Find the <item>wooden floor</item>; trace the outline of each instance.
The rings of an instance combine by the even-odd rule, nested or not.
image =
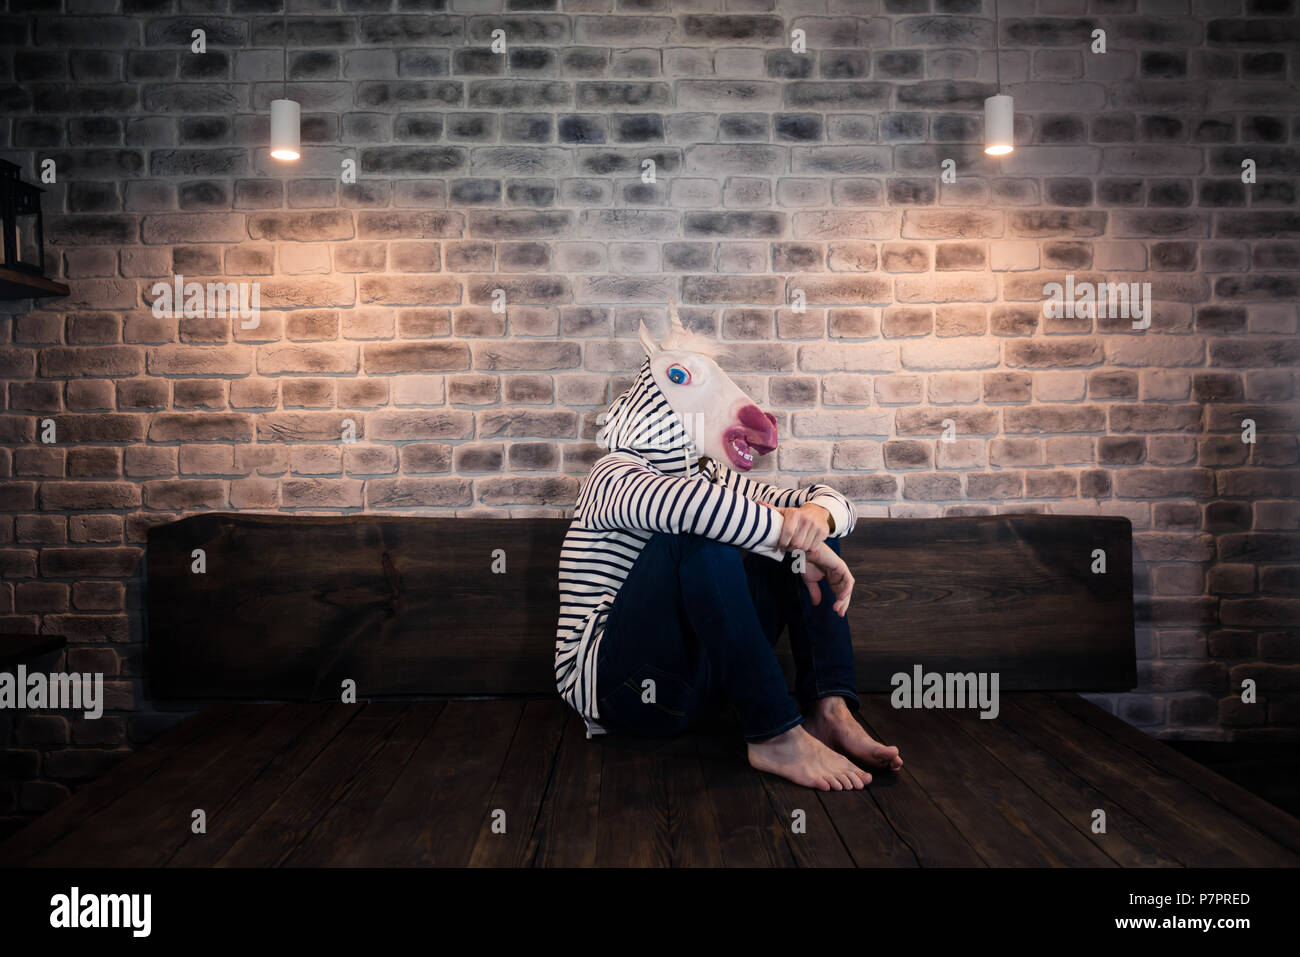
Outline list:
[[[1300,822],[1074,695],[1004,694],[998,720],[980,720],[974,712],[893,711],[884,695],[865,698],[861,717],[878,739],[899,745],[907,765],[901,774],[880,773],[867,791],[823,793],[802,789],[747,768],[737,730],[724,723],[669,741],[585,738],[582,722],[557,700],[470,700],[342,705],[217,705],[190,718],[0,846],[0,866],[237,866],[400,865],[545,866],[1295,866],[1300,863]],[[206,813],[207,833],[191,833],[193,810]],[[1091,831],[1094,808],[1106,813],[1106,834]]]

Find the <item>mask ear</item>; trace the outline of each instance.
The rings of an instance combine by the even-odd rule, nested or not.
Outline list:
[[[659,345],[655,342],[643,319],[639,325],[638,338],[645,351],[648,356],[652,356],[660,351]]]

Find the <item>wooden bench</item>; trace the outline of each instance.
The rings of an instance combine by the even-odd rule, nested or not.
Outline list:
[[[859,792],[814,792],[750,770],[733,719],[723,717],[671,741],[585,736],[583,722],[557,699],[552,682],[557,554],[567,521],[205,514],[151,530],[147,554],[147,669],[150,697],[197,713],[0,845],[0,863],[42,866],[511,865],[1086,866],[1295,865],[1300,862],[1300,822],[1110,715],[1075,693],[1130,690],[1135,682],[1130,524],[1125,519],[1021,515],[914,520],[862,520],[842,550],[858,581],[850,617],[864,702],[861,718],[877,738],[899,745],[907,765]],[[926,672],[999,672],[1000,714],[986,721],[974,710],[896,710],[890,705],[891,675],[919,666]],[[359,704],[340,703],[346,681],[355,682]],[[191,832],[195,809],[206,813],[206,834]],[[1092,829],[1097,810],[1105,813],[1105,833]]]

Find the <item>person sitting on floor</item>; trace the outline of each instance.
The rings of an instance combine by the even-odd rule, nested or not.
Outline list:
[[[858,763],[896,771],[903,765],[896,748],[877,743],[853,716],[859,707],[847,613],[854,579],[839,555],[838,540],[853,531],[856,513],[847,498],[824,484],[786,490],[745,477],[757,458],[777,447],[777,425],[717,366],[713,342],[685,330],[671,305],[672,331],[657,344],[643,323],[638,337],[647,355],[632,386],[612,403],[598,437],[609,452],[596,462],[581,488],[559,560],[560,608],[555,651],[556,682],[562,698],[586,720],[589,736],[609,732],[667,736],[685,730],[723,702],[735,707],[752,767],[822,790],[862,789],[872,778]],[[796,672],[796,699],[789,690],[773,646],[787,625]]]

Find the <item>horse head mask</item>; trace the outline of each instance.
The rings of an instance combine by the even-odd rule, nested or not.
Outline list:
[[[674,304],[670,304],[671,329],[667,337],[657,343],[643,322],[637,335],[647,355],[636,383],[613,402],[600,437],[610,449],[632,448],[661,465],[686,458],[688,471],[691,454],[709,457],[739,472],[752,470],[756,457],[776,449],[778,442],[775,417],[761,410],[723,371],[714,359],[715,343],[684,329]]]

